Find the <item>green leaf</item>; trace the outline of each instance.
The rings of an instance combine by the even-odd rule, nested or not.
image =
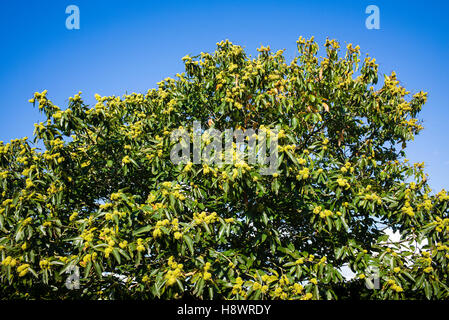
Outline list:
[[[102,277],[102,270],[100,265],[96,260],[94,263],[94,267],[99,278],[101,279]]]
[[[427,299],[430,300],[432,296],[432,288],[431,284],[427,281],[425,281],[424,284],[424,288],[425,294]]]
[[[116,260],[120,265],[121,261],[120,255],[117,249],[118,248],[114,248],[112,252]]]
[[[193,255],[194,254],[193,243],[192,239],[187,235],[183,235],[183,238],[187,245],[189,249],[191,254]]]
[[[136,236],[142,233],[144,233],[149,231],[154,227],[151,225],[147,225],[147,226],[140,228],[137,230],[133,232],[133,236]]]

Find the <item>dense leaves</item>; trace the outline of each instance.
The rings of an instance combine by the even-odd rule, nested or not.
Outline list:
[[[395,73],[384,77],[382,84],[378,84],[378,66],[372,58],[360,59],[360,48],[348,45],[343,55],[336,40],[325,41],[322,59],[318,57],[318,45],[312,40],[298,39],[298,57],[287,65],[282,51],[272,52],[269,47],[261,47],[256,58],[248,57],[241,47],[226,41],[218,43],[215,53],[183,58],[186,72],[164,80],[145,94],[103,97],[96,95],[96,104],[91,108],[83,102],[80,93],[69,99],[68,107],[63,111],[47,98],[47,92],[36,93],[30,101],[45,114],[47,121],[35,125],[34,142],[19,138],[0,145],[0,173],[1,197],[0,216],[1,298],[62,298],[116,299],[179,298],[183,297],[241,299],[334,299],[357,298],[382,299],[448,299],[449,222],[447,193],[430,194],[422,163],[410,164],[405,157],[404,148],[422,128],[416,117],[426,99],[426,93],[420,92],[412,96],[400,85]],[[260,175],[261,164],[250,165],[234,153],[235,163],[222,165],[185,163],[176,165],[169,160],[175,142],[169,138],[174,130],[184,128],[192,134],[192,121],[199,121],[204,128],[271,130],[279,128],[279,174]],[[78,289],[65,285],[78,268],[80,281]],[[380,288],[369,289],[374,284],[369,270],[378,270]],[[400,232],[401,240],[394,242],[383,231],[387,229]],[[357,276],[347,281],[341,273],[349,267]],[[210,142],[204,134],[203,148]],[[42,151],[32,145],[46,146]]]

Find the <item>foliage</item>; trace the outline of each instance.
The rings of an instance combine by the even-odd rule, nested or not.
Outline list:
[[[46,92],[36,93],[31,100],[48,119],[36,125],[33,144],[25,138],[0,144],[0,216],[1,294],[3,298],[112,299],[180,298],[185,297],[233,299],[447,299],[449,244],[448,196],[445,191],[431,195],[422,164],[410,164],[405,157],[404,147],[422,128],[416,117],[426,100],[426,93],[420,92],[412,96],[400,85],[395,73],[384,77],[383,85],[378,85],[378,65],[369,57],[361,60],[359,47],[348,45],[345,54],[341,55],[338,41],[326,40],[325,57],[319,58],[317,42],[301,38],[297,42],[299,55],[287,65],[282,51],[272,52],[269,47],[261,47],[256,58],[248,57],[241,47],[226,41],[218,43],[215,53],[183,58],[186,70],[175,79],[167,78],[145,94],[103,97],[96,95],[97,104],[91,108],[83,102],[80,93],[69,99],[68,107],[63,111],[47,98]],[[269,131],[279,125],[279,175],[260,175],[260,164],[249,165],[241,161],[221,166],[191,163],[175,165],[170,161],[171,132],[181,127],[190,130],[195,119],[208,128],[251,128]],[[80,268],[80,289],[69,290],[65,284],[74,267]],[[370,267],[379,268],[380,289],[368,289]],[[382,230],[387,227],[400,232],[402,239],[393,243]],[[349,266],[358,276],[347,282],[342,275],[342,266]],[[42,150],[32,146],[36,142],[46,147]]]

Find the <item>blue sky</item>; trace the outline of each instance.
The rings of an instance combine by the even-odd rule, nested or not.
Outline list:
[[[380,73],[388,74],[394,70],[402,84],[413,93],[422,90],[429,92],[429,98],[420,116],[425,128],[408,147],[409,159],[414,162],[425,161],[431,187],[438,191],[443,188],[449,189],[449,145],[447,141],[449,120],[448,86],[449,68],[446,57],[449,47],[449,4],[444,1],[227,1],[115,1],[42,0],[38,1],[5,1],[0,4],[0,29],[2,45],[0,52],[0,141],[26,136],[31,137],[34,123],[43,119],[28,101],[35,91],[48,90],[48,97],[57,105],[64,109],[68,98],[81,90],[85,99],[91,102],[95,93],[102,95],[121,95],[127,92],[145,92],[163,78],[183,71],[182,56],[214,51],[216,42],[227,39],[242,46],[254,56],[259,45],[270,45],[272,49],[285,49],[288,59],[295,55],[297,38],[314,36],[320,45],[327,37],[360,46],[363,52],[375,57],[380,66]],[[365,29],[365,8],[372,3],[380,8],[380,30]],[[65,8],[72,4],[80,8],[80,30],[67,30]]]

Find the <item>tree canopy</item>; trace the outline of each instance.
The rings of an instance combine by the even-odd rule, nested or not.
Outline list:
[[[47,120],[35,125],[34,142],[24,138],[0,143],[0,285],[3,298],[102,299],[196,298],[205,299],[447,299],[449,244],[448,195],[444,190],[436,194],[431,193],[423,163],[410,163],[406,158],[406,146],[422,128],[417,116],[428,96],[423,92],[412,94],[402,87],[394,72],[378,82],[378,66],[372,57],[361,58],[360,47],[349,44],[343,53],[337,41],[327,39],[321,51],[314,40],[301,38],[297,41],[298,55],[287,64],[282,50],[274,52],[268,47],[260,47],[256,58],[249,57],[241,47],[226,40],[218,43],[216,52],[184,57],[185,72],[159,82],[156,89],[120,96],[96,96],[96,105],[86,105],[79,93],[70,98],[64,111],[47,99],[47,91],[36,93],[30,101],[41,110]],[[192,121],[199,121],[204,128],[272,131],[277,128],[278,173],[262,176],[260,163],[249,164],[243,159],[220,165],[188,162],[176,164],[170,160],[170,153],[176,143],[170,135],[181,128],[193,135]],[[383,231],[387,229],[400,232],[401,240],[393,241]],[[357,275],[348,281],[342,274],[345,267]],[[203,132],[202,149],[211,142]],[[69,282],[79,277],[79,286]],[[234,144],[234,156],[240,151]]]

